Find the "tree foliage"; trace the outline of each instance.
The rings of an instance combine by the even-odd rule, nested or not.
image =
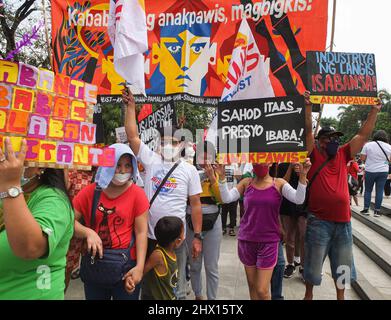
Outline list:
[[[339,108],[340,112],[338,119],[339,119],[337,129],[345,134],[343,138],[343,142],[347,142],[358,132],[360,128],[367,118],[371,108],[370,106],[348,105],[350,106],[342,106]],[[383,95],[383,101],[384,105],[381,111],[379,112],[378,117],[376,124],[375,130],[385,130],[391,138],[391,95],[385,90],[380,91]]]
[[[9,1],[0,8],[0,57],[4,59],[11,51],[15,50],[17,42],[22,39],[23,35],[31,32],[32,26],[37,25],[39,21],[43,20],[42,6],[41,1],[33,0],[25,0],[21,1]],[[22,62],[39,67],[50,69],[50,62],[44,27],[41,27],[38,39],[34,41],[32,45],[24,47],[21,52],[15,55],[13,60]],[[50,7],[50,1],[45,0],[46,9]]]
[[[105,103],[101,105],[101,109],[104,129],[104,141],[105,145],[110,145],[116,142],[116,134],[115,129],[124,125],[123,121],[123,117],[121,109],[121,105]]]
[[[325,118],[321,118],[320,125],[320,127],[329,127],[338,128],[338,124],[339,124],[338,120],[332,117],[323,117]]]
[[[183,102],[176,102],[176,111],[178,119],[179,125],[183,120],[183,128],[189,129],[192,133],[195,138],[196,129],[203,129],[207,128],[210,124],[212,120],[215,109],[210,107],[198,106]]]

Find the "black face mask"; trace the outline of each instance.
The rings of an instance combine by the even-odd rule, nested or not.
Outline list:
[[[338,150],[340,143],[338,139],[332,139],[331,141],[327,143],[326,148],[326,152],[329,157],[335,157],[338,151]]]

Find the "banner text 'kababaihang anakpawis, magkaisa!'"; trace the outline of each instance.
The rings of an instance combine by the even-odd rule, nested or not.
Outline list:
[[[145,0],[146,25],[148,34],[148,50],[145,54],[145,76],[147,97],[136,96],[137,103],[163,103],[178,99],[196,104],[217,105],[228,79],[233,86],[241,75],[228,73],[229,62],[243,17],[247,18],[262,56],[270,59],[270,69],[269,76],[275,96],[285,96],[301,94],[305,91],[307,82],[306,67],[306,52],[310,50],[325,51],[328,11],[328,0],[265,0],[251,1],[229,0],[222,1],[206,0]],[[121,94],[123,79],[114,71],[113,50],[107,32],[109,0],[70,1],[52,0],[52,33],[55,71],[97,85],[99,94],[104,96]],[[257,62],[258,57],[245,55],[242,57],[252,64]],[[247,40],[243,37],[244,45]],[[120,17],[124,19],[132,17]]]

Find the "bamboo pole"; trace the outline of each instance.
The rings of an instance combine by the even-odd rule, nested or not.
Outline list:
[[[332,27],[331,36],[329,50],[331,52],[333,52],[334,42],[335,32],[336,14],[337,0],[333,0],[333,8]],[[319,129],[321,119],[323,112],[324,104],[320,105],[319,117],[318,118],[316,127],[314,132],[315,136],[316,136]]]
[[[51,45],[49,39],[49,34],[47,21],[45,5],[44,0],[42,0],[42,7],[44,18],[44,23],[46,39],[48,52],[50,64],[51,66],[51,70],[54,71],[53,59]]]

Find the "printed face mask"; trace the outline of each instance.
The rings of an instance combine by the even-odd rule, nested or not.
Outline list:
[[[253,171],[256,176],[260,178],[263,178],[268,174],[269,170],[269,166],[261,165],[258,164],[253,166]]]
[[[131,174],[129,173],[125,173],[123,174],[115,174],[112,180],[113,184],[117,186],[121,186],[125,184],[130,180],[131,176]]]

